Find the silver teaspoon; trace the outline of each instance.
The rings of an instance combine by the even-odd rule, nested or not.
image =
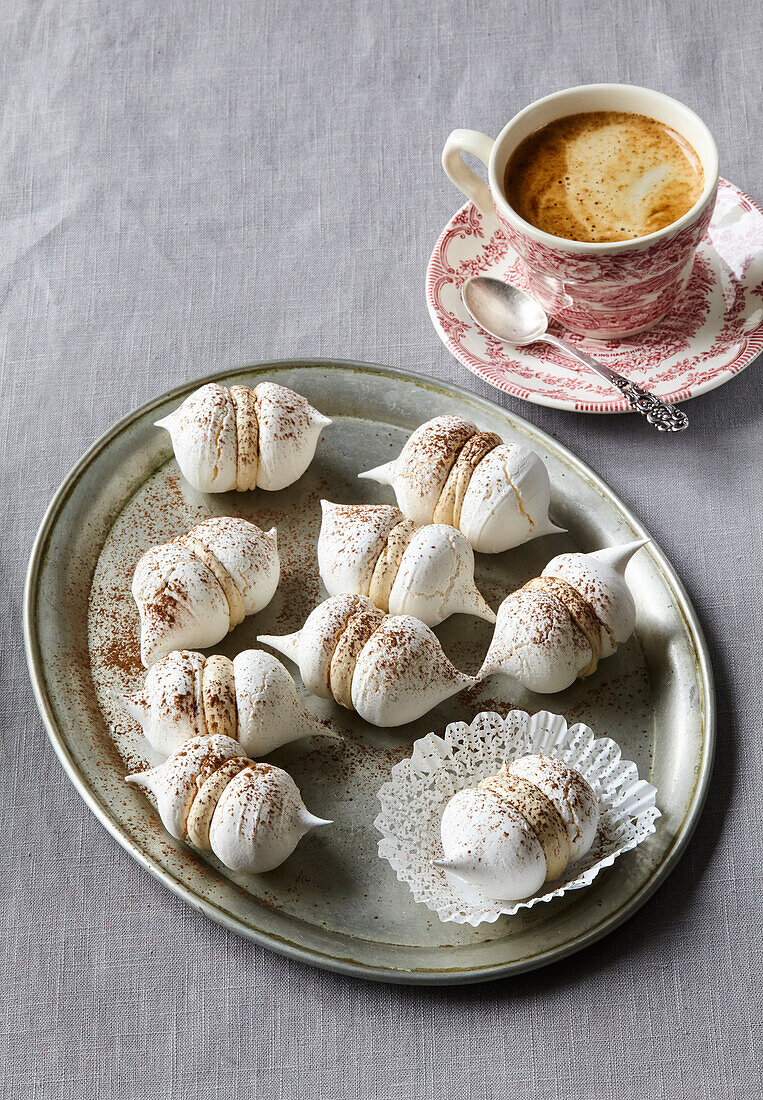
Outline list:
[[[469,314],[482,328],[497,339],[517,347],[537,342],[545,342],[588,367],[618,389],[633,409],[646,417],[648,422],[663,432],[677,432],[688,428],[688,418],[683,411],[662,401],[653,394],[547,331],[548,318],[544,310],[530,295],[503,281],[485,276],[472,276],[463,284],[462,298]]]

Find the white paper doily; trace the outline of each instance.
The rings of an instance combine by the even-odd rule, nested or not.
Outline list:
[[[407,883],[416,899],[436,912],[441,920],[479,925],[591,884],[601,869],[611,865],[618,856],[640,844],[653,831],[660,812],[655,805],[656,788],[638,777],[636,764],[622,759],[620,747],[610,738],[596,739],[590,728],[582,723],[568,727],[564,717],[543,711],[533,715],[514,709],[504,718],[493,712],[479,713],[471,723],[450,723],[442,737],[431,733],[415,742],[411,756],[393,767],[390,778],[377,794],[383,808],[374,823],[383,836],[378,846],[379,855],[389,861],[399,880]],[[474,890],[454,890],[447,874],[431,864],[442,855],[440,824],[446,802],[460,789],[476,786],[481,779],[497,772],[502,764],[531,753],[545,753],[580,771],[591,785],[600,801],[600,819],[597,837],[588,853],[568,866],[562,879],[547,885],[548,891],[517,902],[504,903],[487,898]]]

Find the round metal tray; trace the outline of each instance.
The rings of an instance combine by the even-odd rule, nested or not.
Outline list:
[[[348,362],[298,361],[243,367],[210,376],[223,383],[255,384],[264,377],[292,386],[334,420],[321,439],[314,462],[302,480],[282,492],[204,496],[190,489],[180,477],[165,434],[151,426],[207,378],[177,388],[123,418],[77,463],[53,499],[41,526],[30,560],[25,597],[25,637],[30,673],[45,726],[63,766],[91,809],[128,852],[186,901],[221,923],[277,951],[312,964],[367,978],[410,983],[463,983],[490,979],[545,965],[595,941],[635,912],[674,867],[699,817],[711,771],[714,739],[714,698],[708,653],[694,612],[673,569],[653,541],[634,558],[628,573],[639,612],[635,635],[590,678],[555,696],[539,696],[495,678],[450,700],[418,722],[394,731],[377,730],[330,703],[306,697],[309,708],[345,735],[341,744],[310,740],[284,749],[270,758],[291,770],[310,809],[336,823],[305,838],[291,858],[268,876],[239,876],[166,835],[150,803],[122,781],[127,771],[157,760],[134,725],[114,706],[110,692],[133,690],[143,677],[138,654],[137,613],[130,595],[131,573],[141,552],[211,514],[238,514],[278,528],[283,580],[269,608],[240,625],[216,650],[230,655],[253,644],[255,634],[294,631],[323,596],[314,555],[322,497],[341,502],[392,500],[388,490],[357,480],[356,473],[394,457],[411,430],[433,415],[454,412],[535,449],[548,465],[553,487],[552,518],[570,533],[539,539],[502,555],[477,557],[477,582],[493,606],[565,548],[587,550],[647,535],[641,525],[599,478],[562,446],[530,424],[465,390],[388,368]],[[376,794],[393,764],[408,754],[414,738],[485,710],[507,711],[512,705],[527,710],[551,709],[613,738],[656,786],[662,815],[655,836],[603,873],[590,888],[478,929],[438,922],[377,856]],[[490,639],[489,624],[458,615],[436,630],[456,666],[474,673]]]

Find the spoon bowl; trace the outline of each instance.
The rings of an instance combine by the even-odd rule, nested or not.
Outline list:
[[[473,276],[464,283],[462,294],[464,304],[471,317],[484,329],[501,340],[518,347],[527,345],[537,341],[547,332],[548,320],[545,311],[530,295],[508,283],[482,276]]]

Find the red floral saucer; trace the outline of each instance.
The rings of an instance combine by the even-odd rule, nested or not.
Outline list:
[[[618,341],[596,341],[565,332],[570,342],[673,404],[716,388],[749,365],[763,348],[763,212],[753,201],[726,180],[720,181],[716,208],[708,231],[700,245],[689,284],[676,308],[653,330]],[[626,401],[615,396],[610,386],[551,347],[540,344],[514,349],[487,335],[469,316],[461,299],[461,285],[471,275],[488,273],[527,289],[514,251],[500,231],[487,238],[481,229],[482,216],[470,201],[455,214],[438,239],[427,269],[426,290],[429,312],[440,338],[461,363],[478,376],[503,391],[538,404],[583,412],[606,413],[631,411]]]

